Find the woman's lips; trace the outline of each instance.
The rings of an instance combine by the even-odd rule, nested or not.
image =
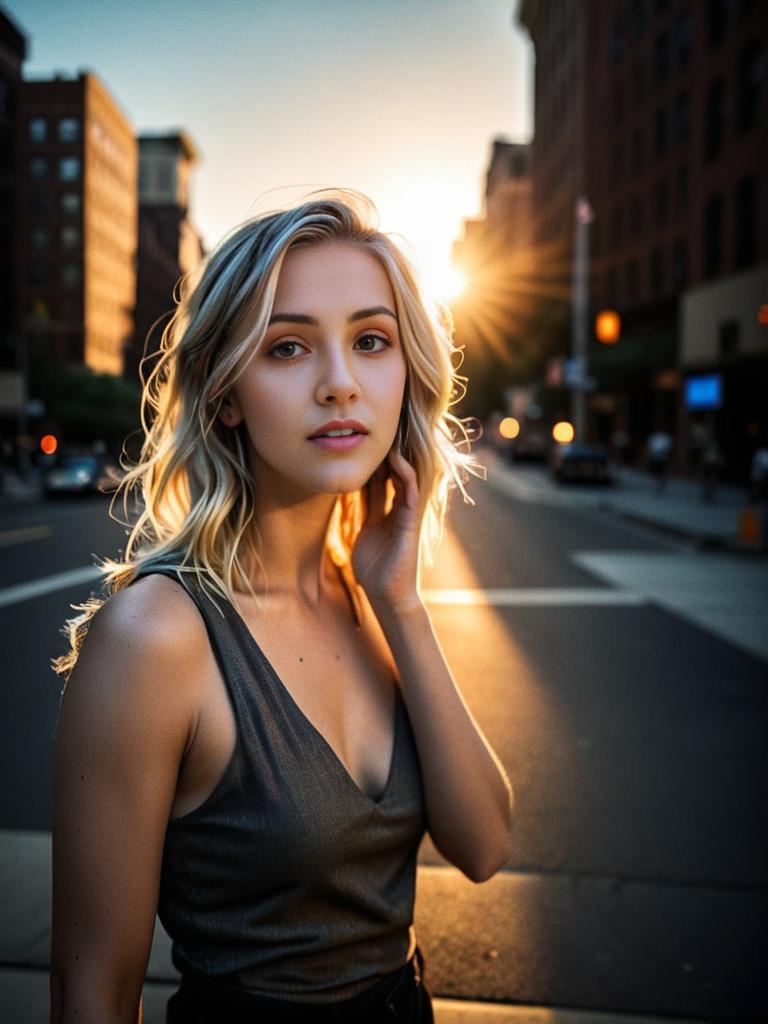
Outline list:
[[[362,433],[355,433],[350,435],[329,437],[323,436],[308,438],[311,442],[329,450],[336,451],[342,451],[355,448],[363,441],[367,435]]]

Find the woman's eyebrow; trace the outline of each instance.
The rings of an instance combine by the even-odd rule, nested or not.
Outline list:
[[[276,322],[304,323],[305,324],[318,325],[319,321],[315,318],[305,314],[289,313],[278,313],[271,316],[268,325],[269,326]],[[397,321],[397,315],[387,307],[383,306],[376,306],[364,309],[351,314],[348,318],[348,322],[352,322],[372,316],[380,314],[385,314],[390,316]]]

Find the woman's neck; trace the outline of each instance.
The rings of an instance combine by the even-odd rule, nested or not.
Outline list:
[[[337,496],[321,494],[313,496],[304,501],[282,507],[262,498],[255,510],[255,520],[258,525],[256,548],[261,552],[263,572],[257,567],[251,581],[257,591],[266,585],[269,596],[277,599],[296,600],[311,610],[338,589],[337,570],[329,555],[327,545],[327,533]]]

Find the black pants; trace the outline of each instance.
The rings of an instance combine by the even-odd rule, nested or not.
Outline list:
[[[419,947],[406,965],[382,978],[379,982],[350,999],[325,1004],[301,1003],[258,996],[248,996],[234,1003],[199,978],[183,975],[179,989],[167,1003],[166,1024],[361,1024],[434,1024],[431,996],[424,979],[425,964]]]

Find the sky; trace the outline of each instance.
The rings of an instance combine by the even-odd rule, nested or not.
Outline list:
[[[2,0],[1,6],[27,37],[26,79],[89,70],[101,78],[138,134],[184,128],[201,153],[191,188],[191,215],[208,249],[245,217],[291,204],[313,189],[337,185],[357,189],[375,201],[384,231],[393,232],[418,263],[428,282],[439,291],[450,266],[450,243],[462,233],[462,219],[482,215],[484,179],[494,137],[526,143],[532,135],[532,46],[514,18],[518,0],[218,0],[128,0]]]

